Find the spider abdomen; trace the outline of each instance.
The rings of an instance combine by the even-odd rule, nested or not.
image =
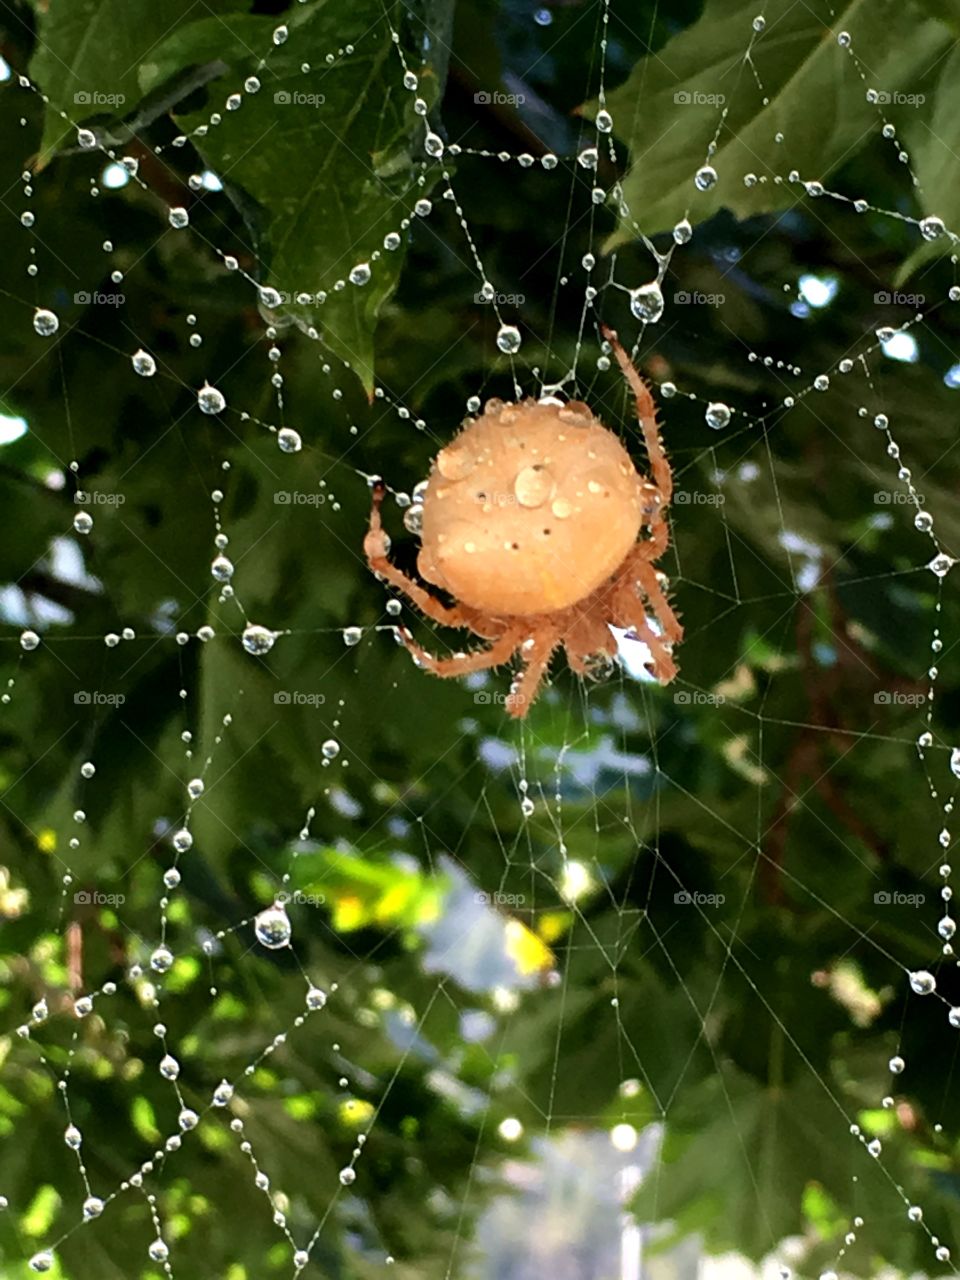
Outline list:
[[[642,480],[618,437],[594,417],[586,405],[528,401],[513,406],[490,401],[483,415],[468,425],[435,459],[424,497],[419,568],[423,577],[475,609],[500,615],[544,614],[562,610],[587,597],[617,570],[637,539],[642,519]]]

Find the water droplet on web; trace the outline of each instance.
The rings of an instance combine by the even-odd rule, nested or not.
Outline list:
[[[232,561],[226,556],[221,555],[214,558],[211,564],[211,574],[217,581],[224,582],[228,582],[232,578],[234,571],[234,566]]]
[[[707,407],[705,413],[705,420],[712,429],[721,429],[727,426],[731,418],[731,410],[724,402],[710,402]]]
[[[328,1000],[326,994],[322,989],[312,986],[308,990],[306,996],[306,1004],[309,1009],[314,1010],[318,1010],[323,1008]]]
[[[163,879],[164,885],[168,890],[172,890],[178,887],[181,881],[180,873],[175,867],[171,867],[164,872]]]
[[[212,1102],[215,1107],[223,1107],[227,1106],[234,1096],[234,1090],[232,1085],[224,1079],[220,1083],[216,1088],[212,1096]]]
[[[352,268],[349,274],[349,279],[352,284],[359,286],[364,286],[371,280],[371,270],[369,264],[364,262],[356,265]]]
[[[890,1058],[888,1065],[890,1072],[897,1075],[902,1074],[905,1069],[905,1061],[901,1056],[897,1055]]]
[[[206,382],[197,394],[199,408],[206,414],[214,415],[223,412],[226,407],[226,401],[224,395],[216,388]]]
[[[907,1215],[910,1221],[915,1222],[922,1221],[923,1213],[921,1206],[916,1205],[909,1206]]]
[[[89,129],[85,128],[80,128],[77,132],[77,140],[80,147],[87,150],[95,148],[97,144],[97,139],[95,133]]]
[[[267,949],[279,949],[288,946],[292,931],[290,921],[282,904],[275,903],[270,907],[264,910],[255,917],[254,928],[257,939]]]
[[[255,76],[249,76],[244,82],[244,90],[249,94],[253,94],[259,91],[261,87],[261,81]]]
[[[945,228],[943,221],[938,217],[934,216],[930,216],[921,220],[919,224],[919,228],[924,239],[930,241],[934,241],[944,234]]]
[[[159,1067],[160,1074],[165,1078],[169,1080],[174,1080],[180,1075],[180,1065],[176,1058],[167,1053],[161,1060]]]
[[[277,441],[280,450],[286,453],[295,453],[300,451],[302,447],[302,441],[298,432],[291,428],[283,428],[278,432]]]
[[[876,1158],[881,1154],[882,1149],[882,1145],[879,1139],[874,1139],[867,1144],[867,1150],[870,1155]]]
[[[330,760],[334,759],[339,755],[340,749],[340,745],[335,739],[331,738],[324,741],[321,747],[322,754],[325,760]]]
[[[664,307],[664,299],[658,281],[651,281],[630,292],[630,310],[635,317],[649,323],[654,323],[659,320],[663,313]]]
[[[842,31],[837,34],[837,43],[842,47],[849,47],[851,43],[851,37],[847,31]]]
[[[78,1150],[82,1144],[82,1135],[80,1131],[76,1126],[71,1124],[66,1129],[64,1133],[64,1142],[71,1150]]]
[[[156,364],[154,358],[148,353],[142,349],[138,349],[131,358],[133,370],[139,375],[145,377],[152,377],[156,372]]]
[[[346,646],[352,647],[358,644],[362,638],[362,629],[357,626],[349,626],[343,629],[343,639]]]
[[[953,558],[944,553],[938,553],[929,563],[927,567],[934,573],[937,578],[943,579],[956,562]]]
[[[578,164],[583,168],[589,170],[596,170],[598,161],[598,153],[596,147],[587,147],[578,154]]]
[[[933,742],[933,735],[928,731],[924,731],[918,736],[917,743],[918,747],[925,748],[931,746]]]
[[[173,966],[174,959],[173,955],[168,948],[164,946],[160,946],[153,951],[150,957],[150,966],[155,972],[164,973],[168,971]]]
[[[413,504],[404,512],[403,521],[405,528],[412,533],[418,535],[422,532],[423,508],[422,504]]]
[[[74,516],[72,524],[75,531],[80,534],[84,535],[89,534],[93,527],[93,518],[86,512],[79,512]]]
[[[598,131],[605,134],[611,133],[613,128],[613,118],[607,110],[602,109],[597,113],[595,122]]]
[[[275,309],[281,306],[283,300],[281,294],[274,288],[270,286],[261,286],[259,289],[259,298],[264,307],[271,310]]]
[[[269,652],[272,648],[276,639],[276,633],[258,624],[248,624],[242,634],[242,643],[245,650],[252,655],[261,656]]]
[[[673,238],[676,244],[686,244],[692,239],[692,227],[690,223],[687,219],[682,219],[673,227]]]
[[[93,1000],[88,996],[82,996],[77,999],[74,1004],[74,1013],[79,1018],[83,1018],[89,1015],[93,1009]]]
[[[909,974],[909,979],[912,990],[919,995],[928,995],[934,993],[936,989],[936,980],[933,974],[925,970],[914,971]]]
[[[168,214],[168,221],[170,226],[175,229],[181,229],[186,228],[189,224],[189,215],[187,210],[181,206],[171,207]]]
[[[350,1186],[356,1181],[356,1174],[354,1169],[350,1167],[343,1167],[339,1173],[339,1181],[344,1186]]]
[[[813,386],[816,390],[822,392],[828,390],[830,383],[829,376],[825,374],[820,374],[815,377]]]
[[[428,131],[424,141],[424,150],[431,156],[438,157],[442,155],[444,150],[444,144],[442,138],[434,132]]]
[[[897,330],[890,326],[882,326],[875,331],[877,339],[883,344],[890,342],[896,335]]]
[[[694,182],[698,190],[703,191],[709,190],[716,185],[718,176],[716,170],[711,165],[705,165],[698,170],[695,176]]]
[[[59,317],[49,309],[39,308],[35,312],[33,319],[34,330],[41,336],[48,337],[56,333],[59,327]]]
[[[764,31],[766,25],[766,21],[764,15],[758,15],[753,19],[752,24],[754,31],[760,33]]]
[[[930,532],[933,527],[933,518],[929,513],[921,511],[914,516],[914,525],[917,530],[921,532]]]
[[[53,1266],[54,1258],[52,1252],[46,1250],[33,1254],[28,1263],[31,1270],[38,1273],[45,1273],[51,1270]]]
[[[174,848],[179,852],[186,852],[193,846],[193,837],[189,830],[185,828],[180,828],[172,835],[172,843]]]
[[[309,1262],[309,1254],[304,1250],[296,1250],[293,1256],[293,1262],[295,1266],[300,1269],[305,1268]]]
[[[509,354],[515,354],[521,348],[521,334],[516,326],[503,324],[499,329],[496,340],[496,344],[500,351]]]
[[[169,1251],[167,1245],[161,1238],[157,1238],[148,1246],[148,1254],[151,1259],[156,1262],[162,1262],[166,1261],[169,1255]]]
[[[24,630],[20,636],[20,646],[25,651],[31,651],[36,649],[40,643],[40,637],[34,630]]]
[[[99,1197],[93,1196],[89,1196],[83,1201],[82,1211],[84,1219],[88,1221],[100,1216],[102,1214],[104,1206],[103,1202]]]

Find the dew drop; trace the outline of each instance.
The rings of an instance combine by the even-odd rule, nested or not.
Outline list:
[[[295,453],[300,451],[302,447],[302,441],[298,432],[291,428],[283,428],[278,432],[277,441],[280,450],[286,453]]]
[[[607,110],[602,109],[597,113],[595,121],[598,131],[605,134],[611,133],[613,128],[613,118]]]
[[[207,414],[214,415],[223,412],[226,407],[226,401],[224,396],[217,388],[207,383],[198,391],[198,403],[200,410]]]
[[[686,244],[691,240],[692,234],[692,227],[690,223],[686,218],[675,224],[673,231],[673,238],[676,244]]]
[[[649,323],[655,323],[661,318],[664,308],[664,299],[658,281],[651,281],[630,292],[630,310],[635,317]]]
[[[156,972],[163,973],[169,971],[173,964],[174,960],[173,955],[168,948],[164,946],[160,946],[153,951],[150,957],[150,968]]]
[[[48,337],[56,333],[59,327],[59,318],[53,311],[39,307],[35,312],[33,319],[33,329],[41,336]]]
[[[909,974],[909,979],[912,990],[919,995],[928,995],[933,993],[936,989],[936,980],[933,974],[925,970],[914,971]]]
[[[342,1186],[350,1186],[356,1181],[356,1174],[354,1169],[348,1166],[340,1170],[339,1175],[339,1180]]]
[[[507,354],[514,354],[519,351],[521,344],[521,334],[516,326],[503,324],[497,334],[496,343],[499,350]]]
[[[181,229],[186,228],[189,224],[189,215],[186,209],[181,206],[170,208],[168,215],[168,221],[170,226],[175,229]]]
[[[371,270],[369,264],[365,262],[356,265],[352,268],[349,274],[349,279],[352,284],[359,286],[363,286],[370,282],[371,276]]]
[[[245,650],[252,655],[261,656],[269,652],[272,648],[276,639],[276,633],[258,624],[248,624],[242,634],[242,643]]]
[[[938,217],[934,216],[930,216],[921,220],[919,224],[919,228],[924,239],[930,241],[934,241],[944,234],[945,228],[943,221]]]
[[[134,372],[143,377],[152,377],[156,372],[156,363],[153,357],[141,348],[131,356],[131,361]]]
[[[522,469],[514,480],[514,495],[518,503],[525,508],[534,509],[543,505],[552,497],[555,490],[555,482],[549,471],[541,465],[534,465]]]
[[[229,582],[233,575],[234,571],[234,566],[232,561],[227,557],[223,555],[216,556],[211,564],[211,574],[217,581],[224,582]]]
[[[707,191],[714,187],[717,181],[718,176],[716,170],[710,165],[705,165],[698,170],[695,176],[694,182],[698,190],[703,191]]]
[[[322,989],[312,986],[308,990],[306,996],[306,1004],[309,1009],[314,1010],[318,1010],[323,1008],[328,1000],[326,994]]]
[[[276,903],[257,915],[254,922],[255,935],[260,943],[268,949],[279,949],[288,946],[292,931],[290,921],[282,904]]]
[[[23,631],[20,636],[20,646],[25,651],[31,651],[36,649],[40,643],[40,637],[35,631],[27,629]]]
[[[321,750],[323,756],[325,760],[333,760],[340,754],[340,745],[334,738],[329,738],[322,743]]]
[[[86,512],[79,512],[74,516],[72,524],[75,531],[82,535],[89,534],[93,527],[93,518]]]
[[[718,430],[727,426],[731,418],[731,410],[724,402],[710,402],[707,407],[705,413],[705,420],[708,426]]]

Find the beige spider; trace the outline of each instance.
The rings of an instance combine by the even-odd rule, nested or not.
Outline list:
[[[524,717],[533,703],[554,649],[562,645],[572,670],[587,675],[596,660],[613,658],[618,648],[609,624],[626,629],[649,646],[652,673],[665,685],[677,675],[672,650],[684,633],[664,593],[665,578],[653,568],[668,546],[667,512],[672,492],[672,473],[659,436],[652,396],[612,330],[603,327],[634,395],[653,478],[642,478],[616,435],[602,424],[585,404],[548,399],[509,404],[494,399],[436,456],[423,491],[418,568],[423,579],[447,592],[456,602],[448,606],[392,565],[380,511],[385,489],[376,484],[364,550],[372,571],[404,593],[425,614],[443,625],[466,628],[491,643],[485,648],[440,659],[425,651],[404,628],[399,634],[418,665],[444,678],[503,665],[519,650],[522,665],[505,703],[512,716]],[[659,624],[659,632],[649,624],[648,607]]]

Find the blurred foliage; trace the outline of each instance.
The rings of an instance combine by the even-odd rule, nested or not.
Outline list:
[[[955,1036],[944,1005],[960,1004],[957,971],[937,959],[941,809],[960,710],[957,595],[924,567],[933,554],[873,416],[886,413],[944,550],[960,557],[955,378],[960,333],[950,236],[924,241],[917,219],[958,217],[956,5],[612,1],[531,7],[516,0],[188,4],[122,0],[2,0],[2,53],[15,75],[0,91],[0,163],[5,178],[0,410],[30,427],[0,451],[2,653],[12,684],[0,723],[1,1190],[3,1275],[27,1275],[23,1258],[57,1240],[54,1276],[157,1277],[150,1205],[129,1185],[88,1225],[57,1081],[69,1066],[69,1102],[93,1191],[106,1197],[178,1129],[179,1096],[159,1072],[161,1018],[198,1126],[147,1175],[177,1275],[242,1280],[292,1274],[276,1211],[303,1245],[323,1220],[306,1276],[607,1277],[619,1264],[610,1234],[625,1160],[602,1136],[615,1125],[637,1129],[648,1174],[634,1198],[654,1276],[689,1275],[688,1238],[758,1258],[794,1235],[798,1272],[938,1269],[927,1233],[907,1222],[906,1201],[922,1204],[928,1231],[953,1244],[960,1221]],[[629,338],[658,396],[677,486],[667,572],[687,630],[678,682],[666,691],[622,673],[585,685],[557,661],[551,685],[522,726],[504,716],[505,670],[471,682],[442,682],[417,671],[391,634],[397,618],[361,556],[372,474],[409,494],[468,402],[562,378],[639,452],[631,399],[597,343],[599,316]],[[161,979],[149,969],[188,778],[203,774],[164,938],[176,961]],[[656,274],[649,241],[664,255],[683,216],[695,233],[664,265],[664,319],[639,331],[624,295]],[[251,921],[281,891],[286,894],[295,950],[263,949]],[[494,309],[475,300],[485,277],[525,339],[515,365],[497,353]],[[601,135],[596,173],[575,156],[595,144],[605,30],[605,87],[620,167]],[[222,599],[212,579],[215,489],[237,596]],[[933,625],[942,636],[930,748],[918,764]],[[912,322],[914,362],[884,357],[874,331]],[[401,617],[431,649],[456,649],[471,638],[432,629],[404,606]],[[248,619],[281,633],[270,652],[255,658],[239,642]],[[417,543],[390,504],[395,560],[412,572]],[[129,158],[137,177],[116,190],[101,183],[107,150]],[[936,969],[937,997],[909,996],[904,969]],[[284,454],[263,423],[296,427],[305,448]],[[224,392],[228,409],[210,417],[196,403],[205,381]],[[303,969],[329,996],[305,1021]],[[95,523],[86,537],[71,531],[80,485]],[[800,296],[805,275],[836,293],[823,308]],[[156,377],[137,378],[129,360],[141,346],[157,359]],[[735,409],[725,432],[705,426],[705,403]],[[36,305],[60,315],[54,339],[32,329]],[[367,1135],[352,1186],[338,1183],[359,1135]],[[627,211],[592,195],[622,179]],[[222,1078],[237,1085],[229,1108],[208,1109]],[[585,253],[600,295],[584,312]],[[720,176],[700,193],[692,177],[709,160]],[[256,1188],[245,1135],[275,1199]],[[76,126],[95,129],[103,151],[78,146]],[[26,624],[43,634],[33,653],[17,645]],[[170,207],[189,210],[189,229],[169,226]],[[23,1037],[38,1000],[51,1012]],[[73,1000],[100,991],[79,1022]],[[426,154],[428,127],[447,150]]]

